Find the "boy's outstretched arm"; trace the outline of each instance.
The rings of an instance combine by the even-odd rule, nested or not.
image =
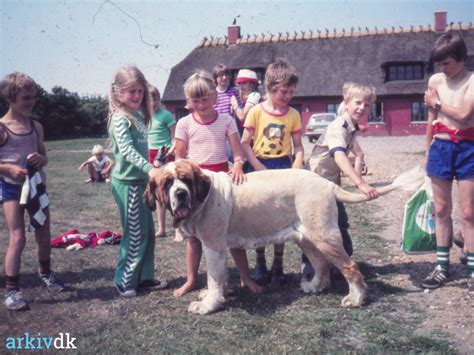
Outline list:
[[[346,154],[342,151],[336,151],[334,154],[334,158],[336,163],[343,173],[352,180],[360,191],[367,195],[369,199],[373,199],[378,197],[378,193],[376,189],[367,184],[357,173],[353,167]]]
[[[363,166],[364,160],[364,153],[362,149],[357,141],[355,141],[352,148],[352,151],[355,156],[354,170],[360,178],[362,175]]]

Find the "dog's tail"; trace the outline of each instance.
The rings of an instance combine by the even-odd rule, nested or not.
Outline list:
[[[401,189],[405,191],[415,191],[424,183],[426,174],[425,170],[420,164],[403,173],[394,180],[391,184],[377,189],[379,196],[384,195],[394,190]],[[364,202],[369,200],[366,194],[358,193],[351,193],[339,187],[336,190],[336,197],[337,201],[348,203],[355,203]]]

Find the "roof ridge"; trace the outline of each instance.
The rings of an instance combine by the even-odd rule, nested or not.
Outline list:
[[[367,27],[363,29],[359,26],[357,32],[353,26],[348,32],[343,28],[339,33],[335,27],[332,31],[326,28],[324,31],[318,30],[314,31],[310,29],[306,31],[295,32],[291,33],[286,31],[284,35],[281,31],[277,34],[268,33],[267,35],[263,33],[260,35],[252,34],[254,35],[247,34],[246,37],[242,37],[237,40],[236,45],[242,44],[265,43],[272,43],[293,41],[326,39],[345,38],[395,34],[406,33],[435,32],[434,27],[429,24],[426,26],[421,25],[417,26],[404,27],[400,26],[397,29],[394,25],[390,29],[384,28],[379,30],[376,25],[372,30]],[[229,45],[228,36],[220,37],[209,36],[203,38],[197,47],[208,47],[224,45]],[[473,23],[464,24],[461,22],[456,23],[452,22],[446,25],[445,31],[455,30],[462,31],[474,30]]]

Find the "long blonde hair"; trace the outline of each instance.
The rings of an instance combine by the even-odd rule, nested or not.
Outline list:
[[[125,115],[129,121],[131,125],[134,123],[134,118],[124,109],[119,97],[120,91],[128,88],[137,83],[142,85],[144,89],[144,95],[140,107],[144,117],[146,126],[148,125],[153,114],[151,95],[150,94],[147,81],[143,73],[135,66],[129,65],[130,66],[125,66],[118,70],[116,74],[109,93],[109,124],[113,114],[119,112]]]

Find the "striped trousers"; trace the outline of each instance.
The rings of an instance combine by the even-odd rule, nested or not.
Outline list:
[[[112,193],[119,209],[122,228],[122,238],[120,246],[118,262],[115,273],[114,281],[124,289],[136,289],[138,284],[145,280],[152,280],[154,277],[154,264],[155,232],[153,219],[151,211],[144,205],[143,196],[146,187],[146,183],[125,183],[112,179],[111,187]]]

